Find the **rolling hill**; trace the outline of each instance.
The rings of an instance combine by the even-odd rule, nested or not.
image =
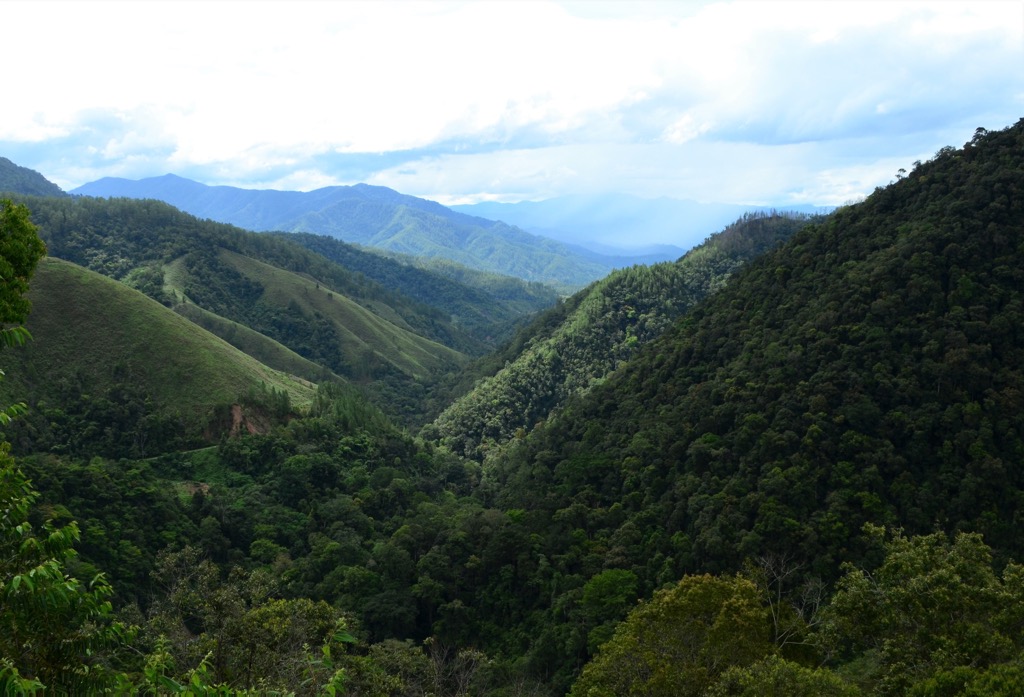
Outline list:
[[[34,434],[35,439],[109,440],[127,452],[139,454],[203,442],[232,405],[248,401],[251,395],[287,396],[287,404],[299,409],[311,404],[316,386],[311,382],[268,367],[139,292],[99,274],[56,258],[46,258],[38,266],[29,295],[33,307],[27,325],[34,339],[24,346],[4,353],[6,380],[0,384],[0,393],[7,402],[25,400],[31,407],[28,427],[51,432]],[[84,422],[102,418],[111,419],[101,433],[81,433]],[[81,444],[55,442],[57,448],[77,449]],[[263,417],[253,412],[246,417],[259,421]]]
[[[292,241],[322,256],[387,288],[449,314],[453,323],[493,347],[524,318],[554,305],[559,297],[549,286],[512,277],[478,271],[441,259],[426,259],[402,255],[387,255],[362,249],[328,236],[308,233],[278,233],[285,239]]]
[[[368,397],[400,418],[416,420],[434,382],[466,362],[468,355],[485,352],[487,344],[470,332],[486,336],[492,332],[486,317],[503,321],[508,309],[492,312],[493,297],[463,289],[468,313],[474,301],[484,320],[467,328],[453,324],[453,314],[408,297],[282,237],[249,232],[227,225],[201,220],[154,200],[24,197],[51,255],[72,261],[137,288],[167,306],[194,305],[220,318],[219,322],[189,307],[181,309],[187,317],[203,318],[203,325],[266,358],[270,349],[283,359],[281,351],[266,342],[242,341],[230,323],[242,325],[330,372],[360,384]],[[308,364],[297,372],[309,376],[318,375]],[[296,366],[293,355],[280,365]]]

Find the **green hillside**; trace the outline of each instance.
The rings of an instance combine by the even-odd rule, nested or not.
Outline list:
[[[1024,506],[1024,422],[1018,397],[1024,393],[1024,358],[1020,330],[1024,323],[1024,203],[1015,193],[1024,189],[1024,123],[978,137],[960,149],[946,148],[892,185],[800,231],[787,244],[752,263],[608,381],[488,464],[486,475],[497,507],[529,511],[525,533],[542,537],[535,551],[553,562],[552,574],[593,574],[608,566],[631,571],[648,591],[690,572],[732,573],[758,555],[787,559],[806,576],[836,579],[839,561],[868,562],[864,523],[900,527],[907,533],[977,531],[1003,560],[1024,557],[1018,525]],[[532,635],[535,656],[552,652],[561,634]],[[539,611],[558,614],[559,599],[524,603],[520,617]],[[497,592],[497,585],[483,584],[480,597]]]
[[[517,278],[477,271],[442,259],[429,260],[405,255],[395,255],[361,249],[328,236],[305,233],[277,233],[343,266],[387,287],[451,315],[453,322],[492,346],[524,317],[554,305],[558,296],[552,288],[539,283],[530,283]]]
[[[58,395],[4,429],[17,445],[43,443],[14,462],[0,446],[0,576],[3,620],[37,649],[26,658],[11,632],[0,632],[0,679],[19,689],[37,675],[59,691],[65,676],[89,675],[102,693],[330,692],[401,695],[658,695],[820,695],[890,697],[1016,697],[1024,682],[1024,542],[1024,409],[1024,125],[984,132],[959,149],[944,148],[865,200],[803,226],[777,247],[731,271],[723,284],[716,264],[789,234],[783,221],[766,217],[760,235],[744,221],[692,257],[682,277],[674,265],[624,272],[561,304],[486,363],[492,375],[548,341],[592,334],[587,343],[553,343],[548,352],[573,360],[650,330],[603,380],[595,376],[540,423],[475,461],[431,437],[397,427],[345,385],[319,388],[308,411],[263,431],[218,439],[216,446],[142,458],[142,447],[180,431],[181,418],[146,422],[146,439],[137,439],[146,403],[132,360],[179,340],[173,335],[125,355],[88,330],[46,364],[49,372],[88,354],[88,369],[117,373],[104,394],[86,397],[79,377],[49,381],[14,361],[22,346],[2,349],[8,377]],[[125,279],[175,302],[209,289],[208,302],[257,307],[262,296],[287,298],[296,316],[316,311],[334,332],[321,277],[213,244],[180,249]],[[705,297],[659,331],[671,287],[700,280]],[[70,633],[88,649],[40,666],[34,659]],[[95,263],[117,264],[134,242],[122,234],[118,247],[91,247]],[[269,412],[284,407],[280,391],[252,395]],[[118,618],[140,626],[138,633],[119,631]],[[131,313],[100,310],[123,324]],[[74,318],[90,311],[68,300]]]
[[[190,303],[180,303],[173,308],[175,312],[224,340],[239,350],[271,368],[315,382],[326,379],[337,381],[344,380],[323,366],[301,356],[274,340],[246,326],[219,316]],[[166,286],[169,290],[174,286]]]
[[[348,371],[358,375],[373,371],[376,365],[387,365],[414,378],[425,379],[432,374],[449,370],[466,360],[459,352],[417,335],[405,324],[397,313],[389,313],[384,306],[376,314],[347,298],[321,286],[318,280],[275,267],[237,253],[225,250],[220,253],[221,262],[250,282],[260,286],[260,304],[268,310],[277,310],[295,320],[297,316],[310,317],[324,325],[317,330],[323,333],[318,344],[309,348],[326,357],[323,362],[328,365],[337,364],[329,355],[353,357],[366,363],[366,367],[356,366]],[[187,285],[189,299],[198,291],[196,285]]]
[[[438,409],[430,401],[435,382],[465,362],[464,354],[480,354],[487,344],[453,322],[451,314],[397,292],[283,238],[243,231],[230,226],[197,219],[156,201],[39,198],[25,198],[51,256],[67,259],[132,286],[171,308],[186,300],[213,315],[243,325],[333,373],[360,383],[367,396],[393,415],[417,426]],[[476,294],[480,314],[489,315],[496,300]],[[268,345],[246,341],[260,359],[267,357]],[[298,372],[311,376],[307,366]],[[189,310],[187,317],[202,315]]]
[[[152,451],[160,445],[145,446],[146,439],[166,444],[166,429],[183,428],[170,442],[196,442],[228,406],[244,401],[250,393],[287,394],[289,404],[300,409],[311,404],[315,384],[271,369],[137,291],[68,262],[47,257],[39,265],[29,295],[33,306],[27,326],[34,338],[26,346],[4,353],[6,380],[0,384],[0,393],[6,401],[24,400],[38,413],[53,421],[61,432],[77,429],[72,423],[60,428],[61,420],[85,419],[89,413],[105,408],[118,411],[120,422],[105,428],[117,430],[115,440],[139,441],[137,451]],[[83,408],[80,414],[71,413],[76,406]],[[56,432],[40,438],[61,436]]]
[[[34,170],[17,165],[6,158],[0,156],[0,192],[11,194],[37,196],[66,196],[65,192],[56,185]]]
[[[572,396],[585,394],[591,387],[604,381],[616,368],[630,359],[642,346],[660,336],[678,318],[706,296],[720,289],[739,267],[785,240],[808,222],[807,216],[748,215],[675,262],[619,270],[565,301],[562,306],[545,314],[521,332],[519,339],[481,364],[501,367],[495,375],[489,375],[439,415],[429,431],[451,450],[482,461],[486,452],[532,429]]]

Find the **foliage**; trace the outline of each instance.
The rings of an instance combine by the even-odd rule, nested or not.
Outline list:
[[[46,247],[37,234],[26,206],[14,203],[8,199],[0,199],[0,324],[19,324],[25,321],[31,304],[24,295],[28,289],[28,282],[40,260],[46,252]]]
[[[67,195],[60,188],[35,171],[15,164],[6,158],[0,157],[0,192],[22,195],[53,196],[63,196]]]
[[[830,607],[831,622],[827,630],[838,650],[872,652],[878,656],[877,695],[907,694],[911,687],[927,680],[935,684],[937,674],[968,668],[975,674],[995,665],[1012,661],[1024,648],[1020,632],[1024,615],[1024,567],[1010,563],[998,576],[992,568],[991,550],[977,534],[960,533],[951,541],[942,533],[908,538],[897,532],[886,540],[882,529],[870,528],[870,534],[880,543],[884,557],[882,564],[871,572],[851,567],[839,583]]]
[[[1024,393],[1024,354],[1018,328],[1024,325],[1024,265],[1018,231],[1024,223],[1024,205],[1010,193],[1024,184],[1024,122],[922,164],[897,183],[798,231],[786,244],[741,268],[723,289],[704,301],[583,398],[573,399],[543,424],[484,462],[481,492],[494,508],[527,511],[521,533],[531,544],[532,559],[545,557],[549,578],[585,580],[608,566],[634,571],[642,595],[687,573],[735,573],[748,558],[787,554],[801,570],[792,579],[795,588],[808,578],[835,583],[841,560],[866,565],[874,548],[862,529],[865,522],[901,525],[908,534],[979,532],[993,548],[997,563],[1024,555],[1016,524],[1024,501],[1020,461],[1024,440],[1019,396]],[[536,636],[527,653],[544,669],[575,664],[582,654],[565,650],[577,583],[564,582],[542,601],[532,595],[516,610]],[[540,574],[539,565],[525,554],[526,574]],[[490,593],[499,593],[498,571],[490,572]]]
[[[723,671],[732,666],[745,666],[771,653],[767,619],[757,588],[746,579],[705,576],[686,576],[674,587],[657,592],[652,600],[637,607],[616,630],[613,637],[584,669],[571,691],[572,697],[603,697],[635,695],[675,697],[704,694]]]
[[[517,278],[475,271],[441,259],[425,260],[414,257],[393,258],[372,250],[364,250],[329,236],[296,232],[283,235],[309,249],[396,292],[451,315],[455,323],[469,332],[476,339],[491,348],[520,319],[550,306],[556,302],[557,296],[551,288],[538,283],[529,283]]]
[[[808,668],[775,656],[769,656],[763,660],[747,666],[729,668],[707,692],[707,697],[819,697],[826,694],[832,697],[856,697],[862,693],[857,687],[846,683],[829,670],[821,668]]]
[[[37,532],[29,520],[30,509],[38,496],[8,453],[9,445],[3,442],[0,446],[0,662],[0,687],[5,694],[40,686],[53,693],[79,694],[103,689],[117,683],[117,674],[109,666],[110,653],[130,639],[128,628],[112,619],[111,588],[101,574],[86,583],[68,574],[67,569],[76,554],[73,546],[79,539],[79,528],[73,523],[61,527],[47,520]]]
[[[488,362],[497,372],[485,378],[438,416],[428,432],[454,451],[481,461],[490,450],[531,430],[571,397],[583,395],[635,355],[640,348],[665,332],[677,319],[705,297],[723,287],[730,275],[751,259],[781,243],[808,222],[806,217],[750,214],[693,250],[677,262],[623,269],[594,284],[537,320],[520,333],[523,337]]]

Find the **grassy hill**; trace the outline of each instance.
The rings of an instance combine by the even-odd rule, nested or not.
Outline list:
[[[523,318],[554,305],[559,297],[551,287],[536,282],[530,283],[518,278],[479,271],[442,259],[429,259],[362,249],[328,236],[305,233],[278,233],[290,240],[395,291],[416,299],[440,311],[450,314],[452,321],[492,347]]]
[[[370,365],[366,367],[356,366],[353,371],[358,375],[379,365],[387,365],[416,379],[425,379],[432,374],[452,369],[467,360],[461,353],[413,333],[396,313],[388,313],[385,305],[375,313],[320,284],[317,279],[278,268],[232,251],[224,250],[219,254],[223,263],[260,287],[260,301],[264,307],[312,318],[325,325],[321,330],[324,341],[329,336],[335,338],[333,343],[320,343],[316,349],[321,352],[354,358]]]
[[[80,406],[84,409],[81,419],[102,400],[106,407],[124,409],[121,437],[146,438],[147,431],[176,426],[185,429],[179,440],[196,442],[227,407],[259,393],[287,395],[289,405],[299,408],[310,405],[316,386],[310,382],[270,368],[142,294],[101,275],[65,261],[47,257],[39,265],[29,295],[33,305],[27,326],[34,339],[23,347],[6,350],[2,357],[7,378],[0,386],[0,393],[6,401],[26,400],[40,415],[59,421]]]
[[[261,360],[278,351],[265,342],[238,342],[239,335],[225,321],[246,327],[331,372],[359,383],[369,398],[393,415],[422,424],[422,408],[435,382],[465,363],[467,354],[481,354],[487,345],[473,334],[488,331],[486,324],[468,328],[452,322],[452,314],[398,292],[284,238],[244,231],[228,225],[201,220],[153,200],[25,197],[51,255],[67,259],[134,287],[171,308],[185,301],[224,320],[218,322],[191,308],[181,314],[202,319],[205,327],[219,327],[218,334],[236,337],[236,345],[253,349]],[[468,291],[461,295],[484,316],[493,316],[496,299]],[[275,365],[295,366],[294,358],[281,355]],[[306,376],[317,375],[308,365],[296,371]]]
[[[274,340],[244,325],[224,318],[191,303],[181,303],[172,308],[179,314],[269,367],[314,382],[326,379],[341,381],[344,380],[325,367],[303,357]]]

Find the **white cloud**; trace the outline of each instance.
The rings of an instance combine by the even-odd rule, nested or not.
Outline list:
[[[807,177],[788,186],[806,196],[838,196],[866,187],[876,164],[933,151],[980,125],[996,129],[1017,119],[1024,104],[1024,6],[1019,2],[731,2],[557,3],[545,2],[29,2],[15,0],[4,5],[7,55],[29,56],[5,77],[7,94],[0,141],[37,146],[38,160],[62,168],[43,173],[68,186],[78,177],[201,171],[223,183],[259,182],[310,188],[347,180],[322,162],[327,154],[412,151],[409,164],[391,166],[365,178],[429,197],[542,197],[575,191],[651,189],[686,198],[762,199],[784,175]],[[92,171],[67,160],[81,151],[97,158]],[[46,148],[67,148],[71,142],[81,149],[56,156]]]

